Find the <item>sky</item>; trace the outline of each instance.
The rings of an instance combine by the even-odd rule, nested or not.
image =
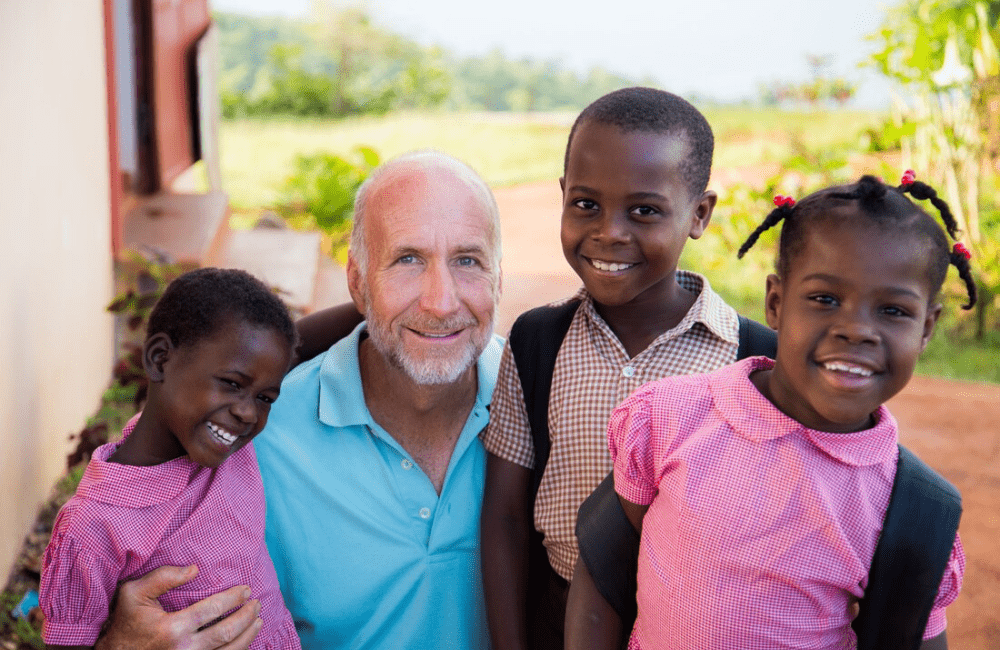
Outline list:
[[[438,44],[459,55],[483,54],[497,46],[513,58],[558,59],[571,69],[583,72],[595,65],[637,79],[652,77],[662,88],[687,96],[694,95],[726,101],[758,98],[760,84],[808,81],[807,55],[832,56],[829,71],[859,85],[855,105],[880,108],[889,104],[889,85],[874,70],[857,67],[875,47],[863,37],[879,30],[886,5],[870,0],[842,0],[823,2],[813,0],[660,0],[502,0],[490,3],[465,0],[379,0],[356,3],[366,7],[378,23],[425,44]],[[215,11],[307,17],[311,0],[208,0]]]

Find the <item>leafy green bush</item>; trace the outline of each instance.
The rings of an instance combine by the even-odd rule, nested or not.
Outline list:
[[[305,227],[316,227],[334,239],[345,240],[353,213],[353,201],[358,188],[380,161],[380,155],[370,147],[360,146],[354,149],[350,157],[325,152],[309,155],[297,154],[294,164],[294,172],[286,181],[286,197],[280,211],[287,217],[306,216]]]

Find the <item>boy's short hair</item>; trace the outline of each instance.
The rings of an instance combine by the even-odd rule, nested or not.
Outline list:
[[[568,139],[564,162],[564,175],[567,170],[573,137],[579,125],[587,122],[613,125],[625,132],[643,131],[683,136],[687,141],[690,150],[679,168],[692,198],[699,196],[706,190],[709,181],[714,147],[714,135],[705,117],[688,101],[669,92],[647,87],[632,87],[611,92],[594,101],[581,112],[574,123]]]
[[[294,350],[298,341],[295,327],[287,307],[269,287],[247,272],[235,269],[201,268],[183,274],[171,282],[151,312],[147,328],[147,339],[154,334],[166,333],[175,346],[189,345],[213,334],[228,319],[240,319],[252,325],[271,329],[283,335]]]

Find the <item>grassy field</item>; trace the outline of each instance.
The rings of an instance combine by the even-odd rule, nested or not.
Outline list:
[[[385,159],[413,149],[436,148],[461,158],[478,170],[493,187],[560,177],[566,141],[574,113],[533,115],[481,114],[419,114],[331,121],[240,120],[221,123],[221,146],[224,183],[241,224],[280,201],[284,183],[296,155],[327,151],[343,155],[362,144],[374,148]],[[718,108],[705,111],[716,135],[715,171],[782,163],[803,147],[822,155],[862,153],[865,130],[878,126],[885,117],[878,112],[852,111],[795,112],[744,108]],[[736,308],[758,319],[763,316],[760,302],[771,253],[760,251],[737,263],[730,242],[705,238],[695,247],[688,247],[681,265],[706,272],[715,287]],[[1000,382],[1000,366],[993,361],[1000,355],[1000,335],[992,334],[980,342],[953,335],[956,318],[959,304],[956,299],[946,302],[946,311],[950,311],[919,365],[917,372],[960,379]],[[715,229],[728,218],[750,219],[755,223],[764,213],[759,205],[752,209],[761,215],[733,215],[726,212],[741,208],[723,205],[728,187],[714,187],[723,198],[712,222]],[[760,247],[773,252],[772,244]],[[948,283],[957,282],[951,273]]]

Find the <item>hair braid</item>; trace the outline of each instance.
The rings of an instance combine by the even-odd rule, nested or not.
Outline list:
[[[961,307],[965,310],[970,310],[977,303],[977,287],[971,271],[971,267],[968,258],[963,254],[954,250],[949,253],[949,261],[958,271],[960,276],[965,283],[969,299],[968,303]]]
[[[760,225],[750,234],[737,253],[737,257],[741,259],[744,255],[757,241],[763,232],[778,224],[781,220],[790,217],[795,207],[782,205],[775,208],[771,211]]]
[[[902,193],[908,193],[918,200],[930,200],[933,205],[937,208],[945,225],[947,232],[953,239],[957,239],[960,232],[958,225],[947,203],[939,197],[935,189],[923,182],[914,180],[910,183],[901,185],[897,189]]]

